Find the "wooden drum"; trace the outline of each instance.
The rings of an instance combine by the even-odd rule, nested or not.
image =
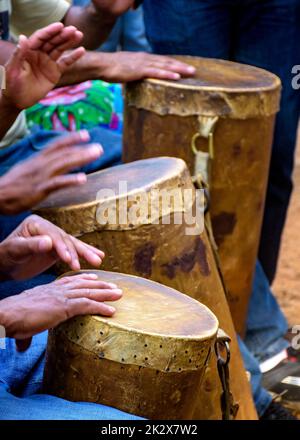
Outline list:
[[[142,278],[110,272],[95,271],[101,280],[115,283],[124,290],[122,299],[113,304],[117,311],[113,317],[89,316],[71,319],[50,332],[49,336],[44,379],[45,392],[73,401],[85,401],[104,404],[137,415],[150,419],[191,419],[196,405],[202,379],[216,339],[218,324],[216,317],[203,305],[189,297],[175,290]]]
[[[239,351],[233,324],[223,287],[207,234],[197,213],[201,212],[201,197],[196,197],[196,191],[185,162],[180,159],[163,157],[139,161],[105,170],[88,176],[87,185],[72,189],[63,190],[51,195],[35,212],[82,240],[103,250],[106,256],[101,267],[105,270],[135,275],[153,280],[177,290],[199,301],[209,308],[217,316],[221,328],[232,338],[231,349],[232,357],[230,369],[231,389],[235,400],[240,407],[236,417],[242,419],[251,419],[256,417],[250,389]],[[204,419],[221,419],[220,405],[221,387],[216,366],[216,358],[213,353],[198,401],[194,417]],[[184,194],[185,204],[176,197],[166,202],[161,196],[165,194]],[[59,267],[59,273],[66,271],[66,267]],[[134,213],[141,214],[134,217]]]
[[[219,252],[222,270],[229,295],[229,301],[236,329],[242,335],[244,331],[249,298],[251,291],[262,223],[275,116],[279,108],[281,82],[275,75],[254,67],[220,60],[189,57],[176,57],[197,67],[196,78],[177,81],[156,80],[152,79],[127,85],[124,130],[124,161],[129,162],[141,159],[159,156],[174,156],[185,160],[192,174],[205,180],[209,180],[210,194],[210,210],[213,229]]]

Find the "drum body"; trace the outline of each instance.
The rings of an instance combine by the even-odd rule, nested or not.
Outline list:
[[[101,267],[105,270],[130,274],[148,278],[178,290],[206,305],[217,316],[221,327],[232,339],[231,347],[232,357],[230,369],[232,393],[235,401],[241,406],[236,417],[240,419],[255,419],[256,415],[250,388],[239,351],[233,323],[210,243],[205,229],[201,230],[201,221],[196,214],[194,220],[190,221],[188,216],[183,216],[181,223],[175,224],[175,217],[178,213],[191,210],[197,202],[194,186],[185,163],[181,159],[171,158],[155,158],[136,162],[102,171],[88,176],[88,184],[74,190],[60,191],[50,197],[38,208],[36,212],[82,240],[103,250],[106,256]],[[221,419],[220,403],[221,387],[216,366],[216,357],[213,353],[204,381],[194,415],[194,419]],[[112,213],[124,211],[122,203],[129,195],[134,198],[128,201],[128,210],[135,206],[135,202],[139,197],[144,198],[144,204],[154,203],[154,216],[150,219],[145,211],[140,219],[131,218],[120,221],[120,215],[101,222],[102,207]],[[186,191],[193,196],[186,206],[172,203],[157,208],[156,196],[152,189],[158,190],[159,195],[165,191]],[[120,182],[127,182],[126,192],[113,196],[117,191]],[[66,271],[66,267],[59,267],[59,273]]]
[[[244,333],[248,305],[257,255],[263,215],[275,116],[279,107],[280,91],[280,80],[275,76],[257,68],[225,61],[188,57],[177,57],[197,67],[196,79],[187,79],[176,82],[172,81],[148,80],[127,85],[124,127],[124,147],[123,160],[127,162],[158,156],[174,156],[183,159],[187,164],[192,174],[197,174],[195,150],[207,152],[210,135],[212,142],[210,173],[210,211],[213,229],[219,252],[222,270],[229,296],[229,302],[236,328],[240,335]]]
[[[174,290],[151,281],[132,276],[95,270],[101,280],[116,283],[123,291],[123,298],[113,304],[116,309],[115,315],[111,318],[96,316],[77,317],[50,331],[48,343],[44,381],[45,392],[73,401],[86,401],[104,404],[137,415],[150,419],[190,419],[194,411],[201,382],[214,345],[218,328],[218,322],[215,316],[202,304]]]

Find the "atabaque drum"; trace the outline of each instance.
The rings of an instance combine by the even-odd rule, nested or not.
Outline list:
[[[114,317],[88,316],[81,316],[70,320],[51,330],[49,335],[44,378],[44,391],[72,401],[84,401],[104,404],[149,419],[191,419],[196,405],[202,379],[215,342],[218,329],[218,320],[206,307],[195,300],[175,290],[154,282],[133,276],[101,271],[94,271],[102,281],[116,283],[123,291],[122,299],[111,304],[117,309]]]
[[[251,419],[256,417],[250,388],[240,355],[234,328],[223,287],[208,236],[203,223],[203,191],[196,191],[185,162],[180,159],[163,157],[139,161],[105,170],[89,175],[87,184],[78,188],[62,190],[52,195],[37,208],[36,212],[71,234],[104,251],[106,255],[101,268],[105,270],[130,274],[150,279],[175,289],[199,301],[209,308],[218,318],[220,326],[231,339],[230,385],[235,409],[232,414],[240,419]],[[196,419],[218,419],[222,417],[220,406],[222,390],[218,374],[216,356],[213,354],[205,376],[194,415]],[[66,272],[67,267],[58,267],[58,273]],[[82,262],[83,269],[89,267]]]
[[[281,82],[275,75],[255,67],[219,60],[191,57],[176,57],[196,67],[197,71],[195,78],[175,81],[148,79],[142,82],[129,83],[126,87],[126,101],[124,123],[124,161],[129,162],[141,159],[159,156],[174,156],[185,160],[195,180],[204,180],[209,185],[210,195],[210,213],[214,235],[218,247],[221,266],[228,292],[230,306],[237,331],[242,335],[245,329],[247,310],[257,255],[263,216],[275,116],[279,108]]]

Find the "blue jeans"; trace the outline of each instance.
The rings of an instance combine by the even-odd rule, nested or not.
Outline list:
[[[31,346],[26,352],[22,353],[17,352],[15,348],[15,341],[11,339],[5,338],[6,349],[0,349],[0,420],[138,420],[140,418],[103,405],[83,402],[71,402],[52,396],[41,393],[43,374],[45,359],[45,351],[47,340],[47,331],[34,337]]]
[[[259,258],[270,283],[274,278],[281,236],[292,189],[292,175],[297,128],[300,112],[300,92],[291,87],[293,65],[299,64],[300,56],[300,0],[144,0],[144,10],[146,34],[154,52],[162,54],[180,54],[227,59],[264,68],[278,75],[282,79],[283,89],[280,112],[277,117],[265,211],[259,254]]]

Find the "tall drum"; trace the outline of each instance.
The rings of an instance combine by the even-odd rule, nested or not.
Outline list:
[[[251,419],[256,417],[250,389],[238,347],[232,320],[209,240],[203,225],[201,198],[202,193],[196,191],[185,163],[181,159],[171,158],[154,158],[112,168],[88,176],[87,184],[74,190],[70,189],[57,192],[51,196],[38,208],[36,212],[82,240],[103,250],[106,255],[102,267],[105,270],[130,274],[148,278],[173,288],[199,301],[209,308],[217,316],[221,327],[232,339],[231,347],[232,357],[230,369],[231,387],[235,402],[240,406],[237,417],[243,419]],[[220,398],[222,391],[216,366],[216,358],[213,354],[202,388],[194,418],[209,419],[221,419]],[[60,267],[60,274],[67,269]]]
[[[128,84],[126,92],[126,105],[124,127],[124,161],[129,162],[141,159],[159,156],[174,156],[185,160],[192,174],[198,179],[208,181],[210,190],[210,210],[213,229],[219,252],[222,270],[229,295],[229,301],[236,329],[240,334],[244,333],[247,310],[257,255],[263,215],[275,116],[279,108],[280,92],[281,88],[280,81],[275,75],[254,67],[220,60],[189,57],[176,57],[197,67],[197,73],[195,79],[183,79],[179,81],[149,80]]]
[[[113,304],[116,309],[115,315],[110,318],[98,316],[77,317],[52,330],[49,335],[44,378],[44,391],[72,401],[85,401],[104,404],[149,419],[191,419],[200,393],[200,385],[215,342],[218,328],[218,321],[208,309],[197,301],[172,289],[154,282],[133,276],[109,272],[95,271],[101,280],[116,283],[123,291],[122,299]]]

